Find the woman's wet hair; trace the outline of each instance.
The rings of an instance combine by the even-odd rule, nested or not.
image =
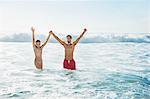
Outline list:
[[[36,40],[36,42],[42,42],[40,40]]]
[[[72,40],[72,36],[71,35],[67,35],[66,37],[70,37]]]

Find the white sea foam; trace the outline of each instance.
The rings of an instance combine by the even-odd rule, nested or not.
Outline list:
[[[127,99],[131,98],[136,99],[150,99],[150,65],[150,45],[147,43],[101,43],[79,44],[77,45],[75,50],[74,57],[77,66],[77,70],[75,71],[64,70],[62,65],[64,57],[64,51],[63,47],[59,44],[47,44],[43,50],[43,56],[44,70],[40,71],[36,70],[34,64],[34,55],[31,43],[21,43],[1,42],[0,45],[0,80],[0,99],[36,99],[34,98],[42,99],[123,99]]]

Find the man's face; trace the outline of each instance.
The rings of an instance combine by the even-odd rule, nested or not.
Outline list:
[[[36,46],[39,47],[40,47],[40,42],[36,42]]]
[[[68,35],[67,40],[68,41],[66,42],[71,43],[71,39]]]

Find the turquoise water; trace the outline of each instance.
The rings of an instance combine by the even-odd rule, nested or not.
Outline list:
[[[64,51],[62,46],[58,44],[47,44],[43,51],[44,71],[36,70],[33,63],[34,59],[34,55],[31,43],[0,43],[0,99],[150,99],[150,44],[146,43],[102,43],[82,44],[78,44],[75,50],[75,58],[77,65],[77,71],[64,70],[62,64],[64,56]]]

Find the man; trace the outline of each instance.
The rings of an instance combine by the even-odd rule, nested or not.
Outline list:
[[[35,31],[35,30],[32,26],[31,31],[32,29],[32,40],[33,38],[32,42],[34,50],[35,55],[35,59],[34,63],[37,69],[42,69],[43,68],[42,55],[42,50],[43,48],[47,43],[50,37],[50,35],[52,31],[50,31],[48,36],[44,44],[41,45],[41,41],[40,40],[36,40],[35,42],[35,35],[34,37]]]
[[[84,34],[87,30],[88,29],[84,29],[84,30],[80,36],[72,43],[71,40],[72,40],[72,36],[71,35],[67,35],[66,37],[67,39],[67,43],[66,43],[60,39],[52,32],[51,33],[54,37],[60,44],[64,46],[65,50],[65,58],[63,64],[63,66],[65,69],[76,70],[76,67],[75,62],[73,58],[73,55],[75,46],[83,36]]]

